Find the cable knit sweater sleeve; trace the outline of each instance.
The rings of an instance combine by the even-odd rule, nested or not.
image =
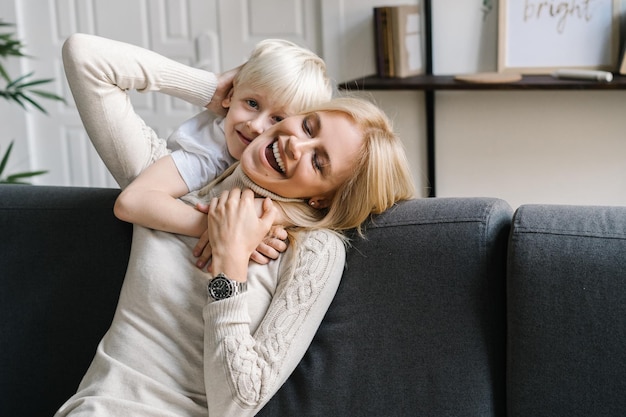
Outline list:
[[[156,134],[135,112],[125,90],[136,90],[140,92],[159,91],[184,100],[192,104],[203,107],[209,103],[217,87],[217,78],[215,74],[179,63],[149,50],[129,44],[86,34],[72,34],[64,44],[62,53],[65,72],[82,121],[93,144],[117,182],[124,187],[148,165],[167,153],[165,140],[158,138]]]
[[[291,260],[292,268],[288,266],[290,256],[284,256],[280,271],[279,283],[269,308],[255,334],[250,333],[246,293],[229,299],[216,302],[208,302],[204,309],[205,335],[204,368],[209,416],[238,416],[253,415],[260,410],[276,392],[293,371],[306,352],[336,292],[343,271],[345,260],[345,249],[343,241],[334,233],[321,230],[306,233],[298,242],[296,256]]]

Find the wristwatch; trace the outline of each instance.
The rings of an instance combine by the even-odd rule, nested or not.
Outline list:
[[[208,282],[208,292],[210,297],[214,300],[221,300],[235,296],[244,292],[247,290],[247,282],[240,282],[229,279],[224,273],[220,273]]]

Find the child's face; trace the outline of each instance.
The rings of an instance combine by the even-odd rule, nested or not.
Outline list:
[[[223,107],[228,108],[224,126],[226,141],[229,152],[233,158],[239,160],[244,150],[251,141],[268,128],[280,121],[292,113],[285,106],[280,106],[266,94],[262,94],[244,86],[239,86],[234,88],[230,95],[222,102]]]

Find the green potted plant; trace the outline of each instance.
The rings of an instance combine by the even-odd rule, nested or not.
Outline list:
[[[50,92],[44,91],[38,89],[41,85],[49,83],[54,79],[33,79],[33,72],[12,79],[2,64],[2,60],[5,60],[11,57],[29,57],[22,52],[24,46],[21,41],[16,38],[14,33],[0,33],[0,78],[4,85],[1,85],[0,96],[8,101],[16,103],[26,111],[28,110],[27,105],[31,106],[47,115],[46,111],[39,103],[36,99],[41,98],[60,101],[64,101],[62,97]],[[24,179],[44,174],[48,171],[36,171],[15,173],[10,175],[4,173],[15,141],[11,141],[0,162],[0,183],[26,183]],[[0,21],[0,28],[10,27],[15,25]]]

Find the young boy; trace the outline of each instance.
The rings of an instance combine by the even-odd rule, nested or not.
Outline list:
[[[198,237],[206,230],[198,228],[197,217],[189,216],[189,207],[177,198],[201,187],[220,174],[240,156],[246,145],[271,125],[310,106],[331,99],[332,89],[323,60],[310,51],[284,40],[268,40],[260,42],[242,67],[218,76],[180,64],[147,50],[132,45],[94,36],[78,34],[68,38],[63,49],[63,58],[68,80],[84,125],[93,143],[106,165],[123,189],[115,206],[115,214],[123,220],[155,229]],[[155,134],[134,111],[125,93],[129,89],[144,91],[160,91],[211,109],[226,108],[226,117],[205,110],[181,125],[170,137],[166,143]],[[106,123],[115,118],[117,123]]]

